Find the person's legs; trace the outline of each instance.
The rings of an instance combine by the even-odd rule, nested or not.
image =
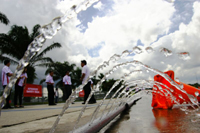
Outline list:
[[[58,96],[56,96],[55,99],[55,103],[58,103]]]
[[[19,86],[19,104],[21,108],[22,106],[22,101],[23,91],[23,87]]]
[[[85,93],[84,98],[84,103],[85,103],[91,91],[90,86],[91,85],[89,81],[83,88]]]
[[[93,94],[90,100],[91,103],[96,103],[96,98],[95,100],[94,94]]]
[[[68,99],[72,92],[72,89],[70,85],[66,85],[66,89],[65,87],[66,91],[66,101]]]
[[[15,84],[15,88],[14,99],[14,106],[17,106],[18,99],[19,89],[18,85]]]
[[[11,108],[9,101],[10,101],[11,90],[10,89],[10,94],[8,95],[6,99],[6,103],[5,108]],[[6,85],[5,86],[4,84],[3,89],[5,89]]]
[[[56,104],[54,102],[54,90],[52,84],[50,87],[50,104],[52,105]]]
[[[48,97],[48,103],[50,106],[50,85],[47,85]]]
[[[69,85],[65,85],[66,98],[65,99],[66,101],[69,97],[69,88],[70,90]]]

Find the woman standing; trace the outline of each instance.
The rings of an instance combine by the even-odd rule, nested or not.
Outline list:
[[[26,72],[27,70],[27,68],[24,68],[24,70],[21,75],[17,81],[15,85],[15,89],[14,100],[14,107],[16,108],[20,107],[24,107],[22,104],[23,89],[26,85],[27,79],[28,77]],[[19,98],[19,104],[18,106],[17,102]]]

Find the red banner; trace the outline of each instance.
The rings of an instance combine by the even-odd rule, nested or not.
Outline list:
[[[42,86],[40,85],[30,84],[26,84],[25,88],[24,89],[24,97],[42,97]]]

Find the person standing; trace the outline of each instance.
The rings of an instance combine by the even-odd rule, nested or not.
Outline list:
[[[54,72],[52,71],[50,71],[48,75],[46,77],[46,81],[45,82],[47,83],[48,97],[48,104],[51,105],[56,105],[54,102],[54,85],[53,76]]]
[[[82,74],[80,79],[82,82],[83,85],[87,80],[89,78],[90,72],[89,67],[88,69],[86,60],[82,60],[81,63],[82,70]],[[91,81],[87,82],[87,83],[83,88],[83,89],[85,93],[84,98],[84,102],[81,104],[85,104],[86,101],[91,91]]]
[[[59,94],[58,89],[59,88],[56,88],[55,95],[55,103],[58,103]]]
[[[27,70],[27,68],[24,68],[24,70],[21,75],[18,79],[16,83],[15,84],[15,89],[14,102],[14,106],[15,108],[22,107],[23,107],[22,103],[23,89],[26,85],[27,79],[28,77],[26,72]],[[19,107],[17,104],[18,98],[19,100]]]
[[[65,76],[63,78],[63,84],[65,88],[65,92],[64,90],[66,96],[65,100],[67,100],[71,94],[72,92],[72,90],[71,83],[72,85],[71,81],[71,77],[69,75],[69,71],[67,71]]]
[[[96,98],[95,100],[94,93],[89,101],[89,105],[90,104],[96,103]],[[90,78],[89,82],[91,83],[91,91],[93,88],[93,82]]]
[[[5,89],[5,88],[9,82],[10,78],[13,74],[9,67],[10,67],[10,60],[5,60],[4,63],[5,66],[2,68],[2,81],[3,89]],[[4,107],[3,106],[4,109],[11,108],[12,108],[10,105],[9,101],[10,101],[11,90],[10,93],[7,97],[6,99],[6,103]]]

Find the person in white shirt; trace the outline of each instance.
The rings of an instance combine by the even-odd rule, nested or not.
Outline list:
[[[47,83],[48,97],[48,104],[51,105],[56,105],[54,102],[54,85],[53,76],[54,72],[52,71],[50,71],[48,75],[46,77],[46,81],[45,82]]]
[[[2,68],[2,83],[4,90],[5,88],[9,82],[10,78],[13,74],[9,67],[10,67],[10,60],[5,60],[4,63],[5,66]],[[12,108],[9,103],[10,99],[11,90],[10,93],[7,97],[6,100],[6,104],[3,108],[5,109],[10,108]]]
[[[86,60],[82,60],[81,63],[82,70],[82,74],[80,79],[82,82],[82,84],[86,83],[87,79],[88,80],[90,73],[90,71],[88,67],[87,68],[87,64]],[[91,91],[91,80],[89,80],[85,86],[84,85],[83,89],[85,93],[84,98],[84,102],[81,104],[85,104],[86,101]],[[96,103],[96,99],[95,101],[91,99],[90,99],[89,103]]]
[[[65,100],[67,100],[68,99],[72,92],[72,87],[71,86],[72,82],[71,81],[71,77],[69,75],[69,71],[67,71],[65,76],[63,78],[63,84],[65,88],[64,93],[65,91],[65,97],[66,95]]]
[[[23,107],[22,102],[23,89],[26,85],[27,79],[28,77],[26,72],[27,70],[27,68],[24,68],[24,70],[21,75],[18,79],[16,83],[15,84],[15,89],[14,102],[14,106],[15,108],[22,107]],[[18,106],[17,102],[19,98],[19,106]]]

